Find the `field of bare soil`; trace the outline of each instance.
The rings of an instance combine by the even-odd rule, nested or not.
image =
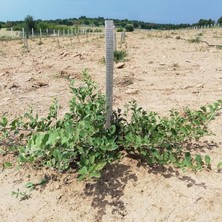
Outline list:
[[[222,221],[222,174],[215,168],[222,159],[222,112],[210,124],[210,129],[214,134],[201,140],[198,147],[202,153],[210,155],[212,159],[212,171],[204,170],[196,173],[189,170],[185,172],[174,168],[151,168],[141,165],[135,160],[126,158],[120,162],[106,167],[98,181],[78,182],[75,173],[71,172],[62,175],[54,171],[17,166],[14,156],[0,156],[0,221],[7,222],[16,222],[25,221],[29,222],[80,221],[132,222],[163,221]],[[180,111],[187,106],[195,110],[203,105],[222,99],[222,48],[208,45],[222,45],[222,29],[209,29],[205,30],[144,31],[136,31],[132,33],[127,33],[126,40],[122,47],[128,54],[124,67],[120,69],[115,66],[114,77],[114,108],[123,108],[128,101],[135,100],[147,111],[155,111],[164,116],[169,115],[169,110],[175,108]],[[10,118],[20,115],[32,108],[41,115],[46,115],[53,99],[57,98],[62,108],[60,115],[64,114],[68,108],[71,95],[69,89],[69,80],[74,79],[77,85],[81,83],[81,72],[86,68],[93,79],[97,82],[104,93],[105,89],[105,65],[102,61],[105,54],[105,37],[101,34],[88,36],[81,36],[79,40],[75,37],[60,37],[59,42],[53,38],[43,38],[40,45],[39,39],[29,40],[29,50],[24,49],[21,40],[5,41],[0,41],[0,116],[6,115]],[[44,178],[46,183],[38,185],[32,191],[24,186],[29,182],[38,183]],[[14,167],[4,170],[1,164],[7,160],[13,163]],[[21,193],[18,198],[11,195],[13,191],[17,192],[18,188]],[[197,37],[206,42],[191,41]],[[118,48],[121,35],[117,32]],[[26,197],[21,202],[19,197]]]

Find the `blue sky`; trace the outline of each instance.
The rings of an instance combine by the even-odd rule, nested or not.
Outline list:
[[[222,0],[135,0],[69,0],[0,0],[0,21],[24,20],[26,15],[32,15],[36,19],[41,19],[74,18],[83,15],[90,17],[96,17],[101,16],[105,18],[134,19],[148,22],[165,23],[195,23],[201,18],[217,20],[218,18],[222,16]]]

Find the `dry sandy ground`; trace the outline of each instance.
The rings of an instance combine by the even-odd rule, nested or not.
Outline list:
[[[192,172],[185,172],[175,169],[152,169],[138,164],[135,160],[125,159],[119,163],[106,167],[100,180],[95,182],[77,182],[76,174],[71,172],[64,175],[60,175],[53,171],[37,170],[16,166],[11,169],[5,169],[0,172],[0,221],[7,222],[34,221],[32,222],[71,221],[141,222],[154,221],[222,221],[222,174],[216,170],[216,164],[222,160],[222,116],[220,115],[210,124],[210,128],[216,135],[204,138],[202,150],[213,158],[212,171]],[[175,108],[180,110],[184,107],[196,108],[222,98],[222,50],[215,47],[209,47],[204,43],[191,43],[177,37],[191,39],[198,35],[204,40],[212,44],[222,45],[222,30],[218,29],[205,30],[175,31],[160,32],[156,31],[148,32],[137,32],[127,34],[126,42],[122,47],[128,51],[128,60],[122,69],[115,69],[114,106],[123,108],[128,101],[136,99],[138,103],[148,111],[156,111],[163,115],[168,115],[168,110]],[[105,86],[105,65],[100,61],[104,55],[104,37],[96,35],[88,38],[80,36],[80,42],[75,38],[60,38],[59,43],[54,38],[42,40],[43,44],[39,45],[39,40],[29,41],[29,52],[23,49],[21,41],[0,42],[0,116],[5,115],[12,117],[24,113],[31,106],[42,115],[46,114],[51,101],[56,97],[63,108],[61,114],[67,110],[70,97],[68,79],[75,79],[79,85],[81,71],[87,67],[92,77],[100,86],[104,92]],[[38,183],[42,178],[46,178],[48,182],[43,186],[37,186],[35,190],[31,191],[24,186],[29,181]],[[12,191],[17,191],[17,189],[31,196],[27,200],[20,201],[11,195]],[[15,157],[7,156],[0,156],[1,163],[7,160],[14,162]],[[118,41],[121,36],[117,35]]]

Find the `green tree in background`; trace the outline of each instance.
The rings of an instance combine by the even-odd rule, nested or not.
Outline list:
[[[218,20],[217,22],[218,24],[222,24],[222,15]]]
[[[24,20],[25,25],[24,29],[25,27],[25,31],[28,36],[31,32],[33,27],[34,31],[35,29],[35,22],[33,16],[29,15],[27,15]]]
[[[211,25],[215,24],[215,21],[211,20],[213,19],[206,20],[208,19],[200,19],[198,23],[196,24],[199,26]]]

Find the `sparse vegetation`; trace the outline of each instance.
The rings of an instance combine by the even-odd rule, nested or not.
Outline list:
[[[27,192],[20,191],[18,188],[17,191],[12,191],[12,194],[11,195],[15,197],[16,198],[17,198],[21,201],[29,199],[31,196],[32,195],[25,193]]]

